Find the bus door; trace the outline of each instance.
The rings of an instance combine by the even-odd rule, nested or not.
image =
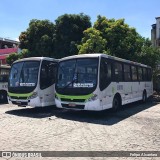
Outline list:
[[[54,103],[55,97],[54,99],[55,95],[55,86],[56,70],[57,65],[56,63],[51,61],[43,60],[41,67],[40,78],[40,88],[39,95],[42,103],[50,105],[53,105]]]
[[[107,104],[113,103],[112,102],[112,88],[111,84],[112,78],[112,65],[111,61],[108,60],[104,58],[101,59],[100,70],[100,79],[99,83],[100,91],[101,91],[100,93],[101,105],[102,107],[106,105]]]

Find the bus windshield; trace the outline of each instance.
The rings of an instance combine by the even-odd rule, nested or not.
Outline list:
[[[26,61],[22,62],[19,62],[12,65],[10,74],[9,79],[9,90],[13,90],[18,92],[24,90],[24,92],[30,92],[36,87],[38,79],[38,74],[40,62],[38,61]]]
[[[63,61],[59,63],[58,72],[58,76],[56,86],[57,92],[65,94],[66,92],[68,95],[70,90],[73,95],[73,91],[76,94],[88,94],[94,90],[92,89],[95,89],[97,85],[97,81],[98,65],[98,58],[80,58],[78,59],[74,59]]]

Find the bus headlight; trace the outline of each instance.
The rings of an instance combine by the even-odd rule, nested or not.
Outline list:
[[[33,92],[33,94],[32,95],[28,97],[28,99],[32,99],[37,97],[38,96],[37,92]]]
[[[91,98],[90,96],[89,100],[88,98],[87,101],[92,101],[97,100],[97,95],[95,94],[93,94]]]

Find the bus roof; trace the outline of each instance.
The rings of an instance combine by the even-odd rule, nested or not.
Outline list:
[[[143,64],[136,62],[135,62],[128,60],[116,57],[105,54],[99,53],[91,53],[89,54],[84,54],[76,55],[65,57],[61,59],[60,60],[60,61],[72,59],[77,58],[96,58],[101,57],[108,58],[109,59],[118,61],[131,64],[135,65],[144,66],[142,67],[147,67],[151,68],[151,67],[144,64]]]
[[[93,57],[94,58],[99,57],[103,54],[96,53],[92,53],[94,54],[86,54],[74,55],[62,58],[62,59],[59,60],[61,61],[66,60],[74,58],[92,58]]]
[[[35,61],[48,60],[57,62],[60,60],[56,59],[47,57],[28,57],[30,58],[25,58],[17,60],[12,64],[19,62],[26,61],[31,61],[31,60]]]

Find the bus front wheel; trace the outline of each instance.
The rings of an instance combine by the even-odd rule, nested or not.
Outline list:
[[[115,96],[113,100],[112,109],[114,111],[116,111],[120,108],[121,104],[119,96]]]
[[[147,95],[146,91],[143,91],[142,100],[142,101],[144,104],[147,100]]]

